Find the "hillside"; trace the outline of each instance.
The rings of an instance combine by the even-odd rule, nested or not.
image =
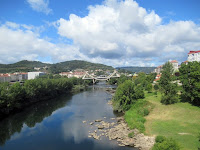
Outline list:
[[[62,62],[54,64],[50,64],[44,63],[37,61],[30,61],[24,60],[13,64],[0,64],[0,73],[6,73],[19,72],[23,72],[34,71],[34,67],[38,67],[39,68],[47,66],[48,68],[48,72],[51,73],[58,73],[62,72],[67,71],[78,69],[93,70],[99,69],[106,70],[113,70],[114,68],[110,66],[107,66],[102,64],[92,63],[85,61],[75,60]]]
[[[0,73],[5,73],[20,72],[24,72],[33,71],[34,69],[34,67],[43,67],[48,66],[49,68],[50,64],[44,63],[37,61],[31,61],[23,60],[12,64],[0,64]]]
[[[141,72],[150,73],[157,67],[143,67],[132,66],[128,67],[119,67],[115,68],[123,72],[124,71],[137,72],[135,73]]]
[[[106,70],[111,70],[115,69],[113,67],[101,64],[88,62],[87,61],[75,60],[71,60],[73,61],[68,61],[57,63],[52,65],[50,69],[52,73],[56,73],[72,70],[78,69],[93,70],[99,69]]]

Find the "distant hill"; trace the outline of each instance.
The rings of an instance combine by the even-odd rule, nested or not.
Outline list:
[[[30,61],[25,60],[12,64],[0,64],[0,73],[6,73],[19,72],[23,72],[34,71],[34,67],[35,67],[39,68],[47,66],[48,68],[48,72],[53,73],[58,73],[62,72],[67,71],[78,69],[93,70],[99,69],[106,70],[113,70],[114,68],[110,66],[108,66],[101,64],[95,63],[91,63],[86,61],[76,60],[62,62],[54,64],[51,64],[43,63],[39,61]]]
[[[33,71],[34,69],[34,67],[43,67],[48,66],[48,67],[52,64],[43,63],[39,61],[31,61],[24,60],[11,64],[0,64],[0,73],[5,73],[20,72],[24,72]]]
[[[101,69],[104,70],[111,70],[115,69],[113,67],[101,64],[88,62],[87,61],[77,60],[71,60],[73,61],[68,61],[57,63],[52,65],[50,69],[52,73],[57,73],[67,71],[78,69],[91,70]]]
[[[133,73],[134,72],[138,73],[139,72],[151,73],[156,67],[143,67],[131,66],[129,67],[117,67],[116,69],[122,72],[124,72],[128,71]]]

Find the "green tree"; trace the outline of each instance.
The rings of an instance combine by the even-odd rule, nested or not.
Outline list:
[[[141,96],[137,93],[136,92],[135,86],[133,82],[129,80],[126,80],[125,82],[119,85],[116,91],[114,98],[113,97],[114,110],[116,110],[120,112],[121,111],[125,111],[127,110],[132,106],[130,105],[136,102],[138,98],[142,98],[144,97],[139,97]]]
[[[152,91],[152,84],[150,83],[148,83],[146,87],[146,89],[148,92],[149,93],[153,92]]]
[[[172,104],[178,102],[177,88],[177,84],[176,83],[172,83],[173,81],[173,77],[172,75],[173,71],[173,67],[171,63],[167,62],[168,63],[165,63],[163,67],[162,76],[161,76],[159,84],[161,88],[162,97],[161,98],[161,103],[168,105],[166,104]]]
[[[183,102],[184,101],[186,101],[192,103],[194,105],[200,106],[200,62],[190,62],[186,65],[187,64],[182,64],[180,69],[180,80],[182,83],[183,90],[182,95]]]
[[[157,90],[155,91],[159,90],[159,85],[157,84],[154,85],[154,90]]]

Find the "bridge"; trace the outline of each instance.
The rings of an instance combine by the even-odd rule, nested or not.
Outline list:
[[[109,78],[119,78],[120,76],[115,69],[114,72],[108,76],[94,76],[90,75],[87,71],[86,73],[83,77],[82,79],[87,80],[93,80],[93,84],[94,83],[97,81],[107,81],[111,79]]]

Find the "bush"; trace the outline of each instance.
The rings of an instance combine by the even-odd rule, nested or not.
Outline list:
[[[134,132],[132,132],[128,134],[129,139],[130,138],[133,138],[134,136]]]
[[[157,136],[155,140],[156,143],[161,143],[166,140],[166,137],[162,136]]]
[[[178,144],[174,139],[170,138],[169,139],[163,136],[157,136],[156,139],[156,143],[152,149],[153,150],[180,150],[180,146]]]

